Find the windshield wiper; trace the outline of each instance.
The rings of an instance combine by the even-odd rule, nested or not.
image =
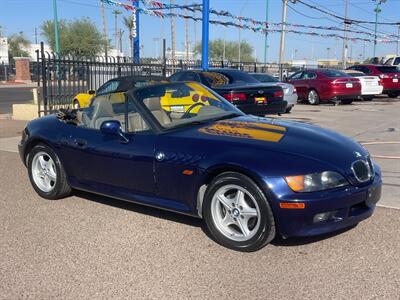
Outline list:
[[[243,115],[242,114],[235,112],[231,112],[233,113],[226,114],[219,117],[213,118],[212,121],[220,120],[229,119],[234,117],[238,117]]]

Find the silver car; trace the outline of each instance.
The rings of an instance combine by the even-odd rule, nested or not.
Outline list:
[[[292,84],[281,82],[279,80],[272,76],[268,74],[262,73],[250,73],[255,79],[261,82],[266,84],[277,85],[281,86],[284,92],[284,101],[287,101],[286,113],[289,113],[297,102],[298,98],[297,92],[295,87]]]

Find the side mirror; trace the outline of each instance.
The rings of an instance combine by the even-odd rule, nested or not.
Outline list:
[[[88,94],[90,95],[94,95],[95,94],[95,90],[88,90]]]
[[[123,143],[127,143],[130,141],[129,140],[124,134],[122,131],[121,124],[118,120],[109,120],[103,122],[100,127],[100,130],[103,134],[108,135],[118,136],[121,137]]]

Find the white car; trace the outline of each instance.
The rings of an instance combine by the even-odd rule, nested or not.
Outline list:
[[[356,78],[360,80],[361,86],[361,97],[365,100],[370,100],[376,95],[382,94],[383,90],[383,87],[380,82],[380,78],[377,76],[370,76],[360,71],[350,70],[345,70],[344,72],[351,76]]]
[[[284,101],[287,101],[286,113],[289,113],[297,102],[298,98],[297,92],[295,87],[292,84],[281,82],[277,79],[271,75],[263,73],[250,73],[254,78],[263,83],[268,84],[281,86],[283,90],[284,94]]]
[[[383,64],[385,65],[398,66],[399,70],[400,68],[400,56],[395,56],[390,58]]]

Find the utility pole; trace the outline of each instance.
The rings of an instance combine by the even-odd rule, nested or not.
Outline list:
[[[194,48],[193,46],[194,52],[194,60],[197,60],[197,49],[196,51],[197,43],[197,21],[195,20],[193,20],[194,32]],[[194,19],[196,17],[196,13],[194,10],[193,15]]]
[[[345,0],[345,18],[344,23],[343,42],[342,57],[342,61],[343,69],[347,68],[346,67],[347,60],[348,42],[348,23],[349,23],[347,19],[348,13],[348,0]]]
[[[278,65],[279,63],[279,76],[280,80],[282,80],[283,70],[282,66],[284,57],[285,39],[286,21],[287,1],[289,0],[282,0],[282,19],[281,24],[282,22],[281,28],[280,47]]]
[[[400,37],[400,23],[399,21],[398,31],[397,42],[396,51],[396,55],[399,56],[400,54],[399,49],[400,51],[399,47]]]
[[[327,52],[327,60],[329,60],[329,53],[331,48],[329,47],[326,48]],[[328,63],[329,63],[329,62],[328,61]]]
[[[268,30],[269,14],[269,0],[266,0],[266,12],[265,23],[266,27],[265,36],[264,55],[264,64],[266,64],[268,59],[268,33],[267,28]]]
[[[53,0],[53,15],[54,21],[53,19],[54,26],[55,44],[55,51],[58,56],[59,54],[59,42],[58,25],[57,7],[57,5],[56,0]]]
[[[101,14],[102,24],[102,29],[104,42],[104,46],[105,56],[107,60],[108,52],[108,42],[107,35],[106,24],[104,8],[104,0],[101,0],[100,10]]]
[[[174,19],[172,15],[170,18],[171,36],[171,57],[174,62],[175,59],[175,47],[174,30]],[[170,13],[173,13],[172,4],[173,6],[173,0],[170,0]]]
[[[373,57],[377,56],[376,55],[376,51],[377,39],[377,29],[378,15],[381,11],[380,6],[381,4],[386,2],[386,0],[373,0],[376,2],[376,6],[374,10],[375,14],[375,19],[374,36],[374,40]]]
[[[122,40],[122,36],[124,32],[124,30],[123,32],[120,28],[119,30],[119,49],[120,53],[123,53]]]

